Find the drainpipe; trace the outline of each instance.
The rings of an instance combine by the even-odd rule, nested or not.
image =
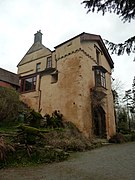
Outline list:
[[[38,87],[39,97],[38,108],[38,112],[42,111],[41,110],[40,108],[41,106],[41,91],[40,87],[41,83],[41,75],[39,73],[39,82]]]

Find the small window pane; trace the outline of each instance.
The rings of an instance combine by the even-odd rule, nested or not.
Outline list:
[[[29,78],[23,79],[21,81],[21,89],[20,87],[21,91],[21,92],[30,91],[37,89],[36,88],[36,76],[34,76]]]
[[[95,72],[95,82],[96,86],[99,86],[106,87],[106,84],[105,73],[98,69],[96,69]]]
[[[52,66],[52,57],[51,56],[47,58],[47,61],[46,68],[51,68]]]
[[[100,53],[96,48],[96,59],[98,65],[99,63],[100,57]]]
[[[32,90],[32,78],[28,78],[30,79],[26,79],[25,82],[25,91]]]
[[[37,63],[36,66],[36,72],[39,72],[41,67],[41,63]]]

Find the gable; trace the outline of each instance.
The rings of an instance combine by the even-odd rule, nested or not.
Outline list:
[[[107,60],[112,70],[114,67],[114,63],[105,45],[100,35],[89,34],[87,33],[82,33],[80,36],[80,40],[81,42],[86,41],[93,41],[97,42],[99,46],[103,52],[103,53]]]
[[[48,55],[51,54],[51,50],[50,50],[43,45],[39,42],[35,43],[30,47],[30,48],[22,59],[17,66],[17,67],[30,62],[43,57]]]

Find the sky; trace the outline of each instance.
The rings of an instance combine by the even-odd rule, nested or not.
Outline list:
[[[104,16],[100,13],[87,13],[87,9],[85,9],[83,4],[80,3],[84,0],[17,0],[0,0],[0,63],[0,67],[13,72],[17,74],[17,65],[34,42],[34,35],[39,29],[43,34],[42,43],[47,47],[52,50],[54,50],[54,47],[63,42],[83,32],[94,34],[101,35],[102,39],[106,39],[115,43],[123,42],[130,37],[134,35],[135,29],[134,21],[130,23],[123,23],[117,15],[108,13]],[[111,56],[114,62],[114,68],[112,74],[114,81],[120,81],[123,85],[122,89],[127,90],[132,88],[133,79],[135,75],[134,70],[135,68],[134,55],[127,56],[126,54],[122,56],[112,55]]]

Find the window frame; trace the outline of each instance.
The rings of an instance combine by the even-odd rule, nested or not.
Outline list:
[[[101,53],[96,47],[96,61],[99,66],[100,61],[100,57]]]
[[[95,56],[97,64],[99,65],[101,62],[101,55],[103,54],[100,48],[95,44],[94,43],[95,52],[96,56],[95,54],[96,58]]]
[[[101,66],[96,66],[94,67],[95,79],[95,86],[97,87],[101,87],[106,88],[106,77],[105,73],[107,72],[106,69]]]
[[[40,62],[36,64],[36,72],[39,72],[41,68],[41,62]]]
[[[20,92],[22,93],[35,91],[36,89],[36,85],[37,79],[36,75],[32,75],[34,76],[29,76],[21,78],[20,87]],[[30,82],[31,83],[30,86],[32,88],[28,88],[27,90],[26,86],[27,84],[25,83]]]
[[[48,56],[50,57],[47,57],[46,68],[49,69],[47,68],[52,68],[52,56]]]

